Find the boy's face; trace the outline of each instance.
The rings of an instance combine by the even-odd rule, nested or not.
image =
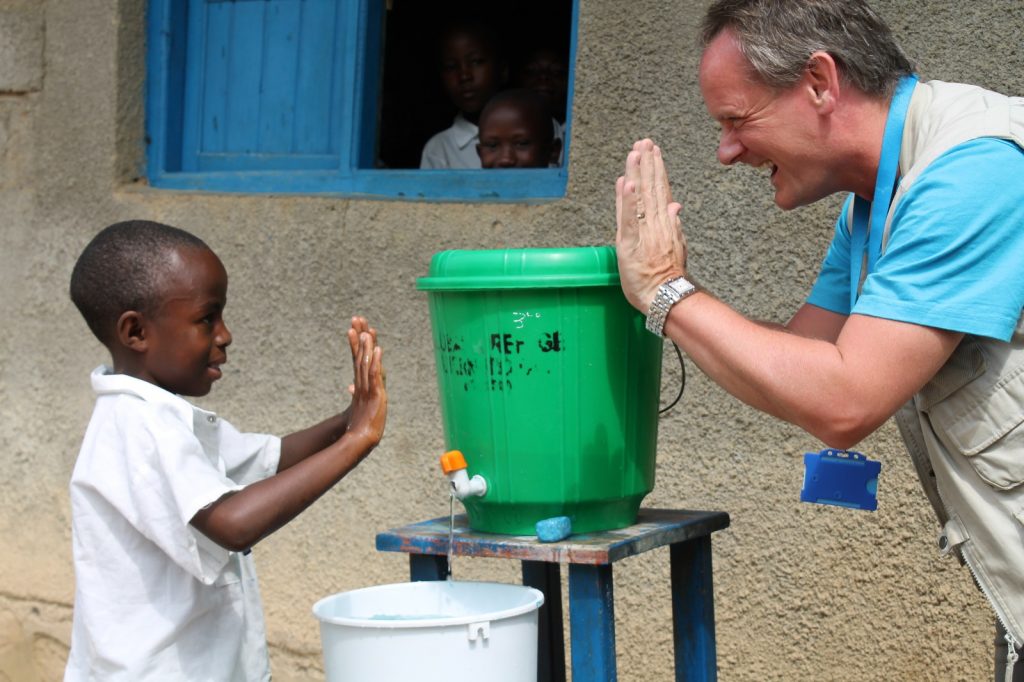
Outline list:
[[[568,77],[567,70],[564,60],[553,50],[545,48],[536,50],[524,64],[521,77],[522,85],[539,93],[546,98],[556,115],[565,110],[568,85]]]
[[[146,317],[145,330],[147,344],[142,363],[142,378],[171,392],[188,396],[202,396],[208,394],[214,381],[221,377],[220,365],[226,362],[226,348],[233,339],[221,315],[226,304],[227,274],[218,257],[211,250],[185,247],[175,251],[175,262],[168,268],[162,304],[152,316]]]
[[[556,160],[557,155],[552,138],[551,121],[541,121],[539,116],[526,114],[519,108],[508,101],[491,106],[480,122],[479,141],[477,148],[483,168],[544,168]]]
[[[502,66],[497,62],[492,49],[479,36],[467,31],[455,31],[447,36],[442,47],[441,60],[441,76],[444,87],[450,99],[459,111],[472,117],[480,112],[485,104],[501,85],[502,77]]]

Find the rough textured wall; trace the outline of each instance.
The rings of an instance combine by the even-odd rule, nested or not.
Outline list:
[[[350,314],[365,313],[382,330],[392,407],[385,441],[367,461],[299,519],[256,547],[276,680],[314,680],[322,677],[318,630],[309,606],[327,593],[407,579],[406,557],[373,550],[377,531],[446,513],[447,502],[435,459],[443,447],[426,303],[413,284],[438,249],[605,244],[613,238],[613,184],[631,141],[647,134],[663,145],[687,227],[694,275],[725,300],[752,317],[783,320],[803,299],[830,233],[837,199],[785,215],[773,206],[767,178],[749,168],[722,168],[714,160],[716,129],[704,113],[696,86],[695,28],[704,2],[581,0],[570,181],[566,199],[538,205],[434,204],[313,197],[220,196],[154,191],[134,181],[142,156],[143,3],[127,0],[0,0],[0,311],[0,466],[0,680],[59,680],[69,640],[73,591],[67,482],[93,400],[86,374],[106,358],[66,297],[67,279],[75,257],[94,232],[111,222],[136,216],[168,222],[201,234],[219,253],[231,274],[229,317],[235,340],[225,378],[203,402],[245,429],[287,433],[341,408],[350,370],[342,334]],[[934,522],[891,424],[860,445],[884,462],[879,512],[872,514],[798,503],[803,453],[822,446],[795,428],[774,421],[733,400],[690,366],[683,402],[661,420],[657,486],[647,506],[726,510],[733,525],[713,537],[720,678],[727,680],[980,680],[989,677],[992,615],[964,569],[936,557]],[[878,6],[926,77],[970,81],[1015,94],[1024,94],[1024,6],[1017,0],[879,2]],[[615,564],[619,680],[642,682],[672,679],[668,552],[662,549]],[[516,581],[519,573],[510,561],[456,560],[458,577]],[[679,385],[674,354],[663,365],[666,397]]]

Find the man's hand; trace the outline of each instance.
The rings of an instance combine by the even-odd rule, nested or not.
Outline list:
[[[616,184],[616,206],[617,224],[616,247],[621,286],[628,301],[643,314],[647,313],[660,285],[672,278],[686,275],[686,245],[679,217],[681,205],[672,201],[671,192],[660,148],[647,138],[635,143],[626,160],[624,176],[618,178]]]

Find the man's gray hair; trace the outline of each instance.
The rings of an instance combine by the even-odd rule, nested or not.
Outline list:
[[[896,42],[884,20],[862,0],[717,0],[707,10],[702,26],[701,43],[704,48],[724,30],[731,29],[743,54],[760,80],[769,87],[783,89],[793,86],[801,77],[813,52],[822,51],[832,56],[846,81],[869,96],[884,97],[891,95],[899,78],[913,72],[913,65]]]

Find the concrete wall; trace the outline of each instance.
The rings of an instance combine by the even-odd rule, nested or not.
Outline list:
[[[721,297],[753,317],[783,321],[805,296],[829,235],[837,199],[785,215],[773,206],[768,181],[752,169],[719,167],[714,157],[716,129],[703,110],[696,84],[695,32],[702,0],[581,0],[570,181],[566,198],[541,205],[437,204],[316,197],[220,196],[152,190],[139,180],[142,156],[143,3],[132,0],[0,0],[0,467],[0,680],[59,680],[68,648],[74,584],[67,483],[93,400],[86,374],[106,358],[66,296],[73,261],[93,233],[113,221],[137,217],[169,222],[201,235],[218,251],[232,276],[227,316],[235,337],[225,378],[203,402],[245,429],[287,433],[341,408],[350,371],[343,334],[349,315],[365,313],[382,332],[392,409],[384,442],[366,462],[300,518],[256,547],[276,681],[320,679],[319,629],[309,610],[314,600],[337,591],[408,579],[405,556],[375,552],[377,531],[447,513],[447,502],[435,459],[443,447],[425,297],[413,288],[433,253],[441,249],[588,245],[613,240],[613,184],[631,141],[650,135],[664,147],[687,227],[694,275]],[[822,447],[815,439],[739,404],[690,366],[683,402],[661,420],[657,486],[645,505],[729,511],[733,525],[713,538],[719,672],[723,680],[983,680],[989,676],[992,615],[964,569],[936,557],[934,522],[891,424],[860,445],[885,463],[877,514],[799,504],[803,452]],[[1024,7],[1019,0],[876,2],[926,77],[970,81],[1014,94],[1024,94]],[[640,682],[672,679],[667,549],[615,564],[619,679]],[[512,562],[463,559],[454,564],[460,578],[517,581]],[[674,355],[665,360],[665,396],[678,386]]]

